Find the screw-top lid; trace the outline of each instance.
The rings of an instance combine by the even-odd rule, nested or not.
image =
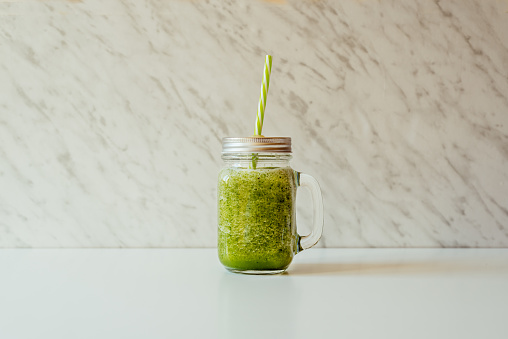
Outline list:
[[[255,136],[253,137],[227,137],[222,139],[222,153],[291,153],[291,137],[265,137]]]

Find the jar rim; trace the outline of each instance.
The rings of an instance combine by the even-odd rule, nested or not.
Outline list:
[[[287,153],[291,153],[291,137],[273,137],[253,136],[251,137],[226,137],[222,139],[222,153]]]

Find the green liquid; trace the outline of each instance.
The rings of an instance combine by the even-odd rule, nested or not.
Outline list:
[[[218,192],[218,246],[219,258],[223,265],[230,269],[241,270],[282,270],[288,267],[296,251],[296,235],[294,205],[296,189],[294,171],[288,167],[283,168],[260,168],[256,169],[234,168],[227,168],[222,170],[219,175]]]

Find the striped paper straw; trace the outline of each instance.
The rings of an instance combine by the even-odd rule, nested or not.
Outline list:
[[[271,71],[272,61],[272,55],[266,55],[265,60],[264,71],[263,76],[263,80],[261,84],[261,89],[258,107],[256,123],[255,131],[254,135],[262,135],[262,130],[267,96],[269,85]]]

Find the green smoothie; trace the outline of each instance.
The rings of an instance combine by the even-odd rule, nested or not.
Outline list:
[[[223,265],[230,269],[237,270],[283,270],[290,264],[296,250],[296,234],[294,206],[296,190],[294,171],[290,167],[276,168],[263,168],[253,169],[228,167],[219,172],[218,195],[218,246],[219,258]]]

